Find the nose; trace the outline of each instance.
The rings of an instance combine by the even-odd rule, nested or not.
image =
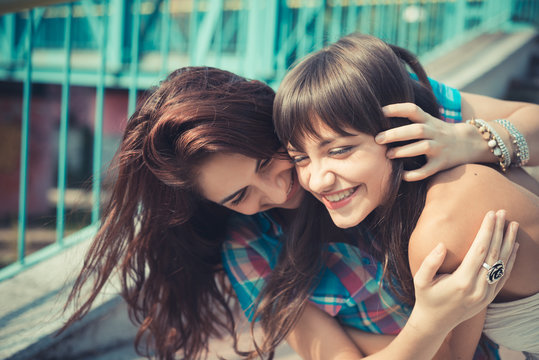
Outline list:
[[[308,179],[307,184],[310,191],[320,194],[326,192],[331,191],[333,185],[335,181],[335,177],[333,172],[321,163],[315,162],[311,162],[304,170],[307,174]]]

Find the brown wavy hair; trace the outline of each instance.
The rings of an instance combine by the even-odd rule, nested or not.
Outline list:
[[[321,50],[308,56],[300,62],[286,75],[277,92],[274,104],[274,122],[276,131],[282,143],[301,149],[305,138],[318,135],[311,121],[314,116],[321,119],[332,129],[338,133],[348,135],[344,129],[349,128],[374,136],[381,131],[408,123],[408,119],[390,118],[383,117],[382,107],[391,103],[413,102],[435,117],[439,117],[438,105],[425,72],[413,54],[404,49],[389,45],[377,38],[368,35],[352,34]],[[313,287],[318,283],[318,272],[324,261],[324,249],[329,239],[336,238],[329,233],[345,232],[336,228],[323,204],[311,196],[306,196],[283,246],[283,254],[263,292],[263,299],[255,315],[260,319],[267,336],[258,348],[262,352],[268,352],[284,339],[297,321]],[[416,168],[425,163],[424,156],[410,159],[397,159],[392,161],[392,182],[384,203],[368,216],[364,223],[376,237],[376,243],[356,243],[384,263],[384,275],[396,295],[412,305],[414,299],[412,278],[408,263],[408,241],[424,205],[426,189],[426,182],[402,182],[402,170]],[[411,79],[406,66],[417,75],[419,82]]]
[[[215,153],[238,153],[252,158],[265,159],[272,157],[281,145],[273,131],[272,116],[273,90],[264,83],[246,79],[226,71],[208,67],[186,67],[172,72],[157,88],[150,90],[129,120],[112,168],[114,178],[110,199],[104,209],[99,229],[86,256],[82,269],[76,280],[66,305],[78,305],[76,311],[67,322],[62,331],[88,312],[97,295],[116,270],[121,277],[121,292],[128,305],[130,318],[139,325],[135,346],[139,354],[172,360],[177,352],[187,360],[208,356],[208,340],[223,334],[233,335],[236,352],[243,354],[237,347],[231,290],[221,264],[221,245],[229,210],[203,199],[197,187],[196,179],[199,166]]]

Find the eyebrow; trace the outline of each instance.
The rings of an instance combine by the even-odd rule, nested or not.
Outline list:
[[[336,140],[335,138],[331,138],[327,139],[323,139],[317,146],[318,150],[319,149],[330,144]],[[291,146],[287,146],[287,151],[298,152],[303,152],[305,151],[301,149],[297,149]]]
[[[244,187],[240,189],[232,194],[225,197],[225,198],[218,202],[218,204],[223,205],[230,201],[236,197],[244,191],[245,191],[246,187]],[[262,160],[258,159],[257,159],[255,167],[255,172],[258,172]]]

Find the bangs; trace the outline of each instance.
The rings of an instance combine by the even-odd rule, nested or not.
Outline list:
[[[346,136],[351,135],[347,130],[354,130],[373,135],[379,132],[383,126],[384,118],[378,98],[369,90],[371,86],[365,78],[349,64],[345,58],[326,51],[322,51],[311,56],[290,71],[279,87],[274,105],[274,120],[275,130],[279,138],[284,145],[291,144],[295,149],[302,150],[306,139],[319,137],[318,125],[320,120],[329,128],[338,134]]]

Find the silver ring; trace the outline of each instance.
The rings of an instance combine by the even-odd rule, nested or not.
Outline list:
[[[505,272],[505,268],[504,264],[502,260],[499,260],[491,266],[485,262],[482,265],[487,271],[486,277],[489,284],[492,284],[496,282],[503,277],[503,276]]]

